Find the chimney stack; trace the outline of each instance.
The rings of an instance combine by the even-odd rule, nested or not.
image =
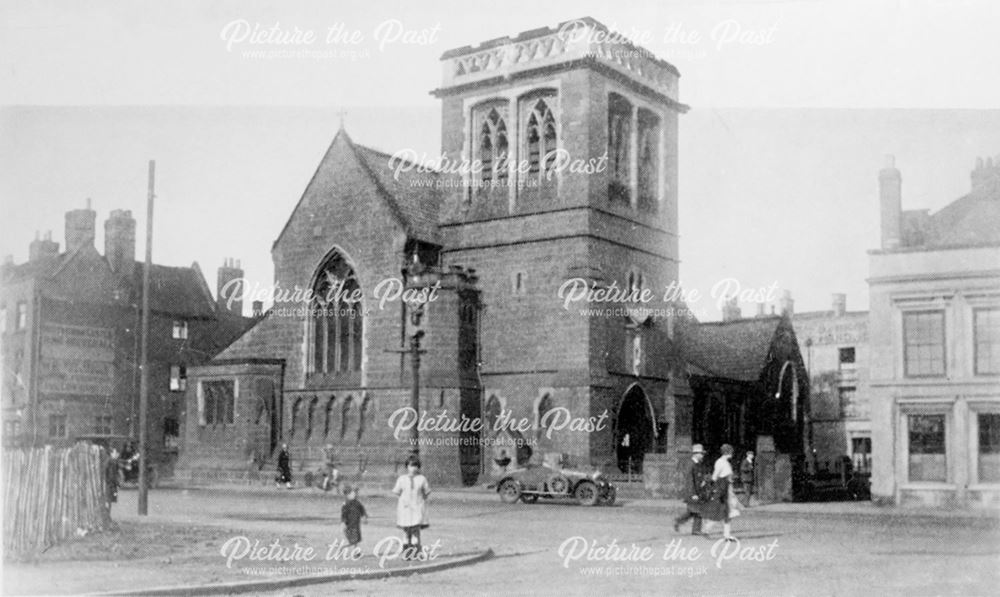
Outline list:
[[[136,236],[136,222],[130,210],[113,210],[105,222],[105,257],[114,273],[124,279],[130,279],[135,268]]]
[[[984,197],[992,195],[1000,199],[1000,155],[995,158],[988,157],[984,160],[983,158],[977,158],[975,168],[971,174],[971,194]]]
[[[225,258],[223,266],[218,269],[217,280],[217,305],[220,310],[227,310],[236,315],[242,315],[243,307],[244,283],[243,279],[244,273],[240,266],[240,262],[231,258]]]
[[[722,317],[724,322],[739,320],[742,316],[740,307],[738,306],[737,297],[735,296],[727,299],[722,309]]]
[[[72,252],[88,244],[93,247],[95,237],[96,213],[91,207],[91,201],[88,197],[85,209],[78,209],[65,212],[65,239],[67,252]]]
[[[789,290],[784,290],[780,302],[781,315],[789,318],[793,316],[794,312],[794,301]]]
[[[846,294],[842,293],[834,293],[832,296],[832,309],[835,316],[843,316],[846,312]]]
[[[883,249],[892,249],[900,246],[901,238],[901,177],[900,172],[895,166],[894,156],[887,154],[885,167],[879,173],[879,189],[881,224],[881,244]]]
[[[59,252],[59,243],[51,240],[51,231],[46,232],[44,239],[40,238],[40,233],[36,231],[34,240],[29,244],[29,261],[36,261],[40,259],[54,257],[58,256]]]

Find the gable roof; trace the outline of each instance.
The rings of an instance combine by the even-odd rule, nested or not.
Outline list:
[[[214,302],[210,294],[206,295],[204,290],[207,286],[199,270],[189,267],[176,267],[153,264],[150,270],[150,310],[162,313],[181,315],[189,317],[213,317],[216,311]],[[142,277],[145,264],[137,261],[133,275],[133,283],[136,290],[136,300],[141,300],[142,292]]]
[[[685,328],[681,337],[681,349],[685,360],[710,376],[746,381],[755,381],[759,379],[766,364],[774,338],[782,321],[782,316],[766,316],[723,322],[711,322],[699,324]]]
[[[407,172],[401,172],[397,180],[389,162],[391,155],[374,149],[355,144],[342,127],[338,131],[274,243],[276,245],[288,230],[295,215],[321,175],[331,169],[344,152],[350,152],[375,186],[394,219],[410,237],[440,245],[437,226],[438,213],[440,206],[440,192],[437,185],[438,173],[433,171],[420,173],[411,169]]]
[[[904,247],[952,247],[986,245],[994,245],[1000,243],[1000,198],[996,194],[970,193],[950,203],[935,213],[930,214],[928,210],[903,210],[901,226]]]

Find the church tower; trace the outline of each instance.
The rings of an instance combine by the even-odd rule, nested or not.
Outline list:
[[[656,354],[655,328],[669,335],[668,306],[660,301],[665,288],[678,277],[677,170],[678,116],[688,108],[678,101],[678,69],[591,19],[585,18],[444,52],[442,85],[434,94],[442,100],[443,195],[440,220],[443,264],[469,267],[478,272],[484,305],[481,320],[481,373],[487,422],[503,410],[535,422],[532,429],[509,441],[525,441],[538,462],[548,453],[568,453],[576,463],[610,467],[665,445],[672,412],[668,375]],[[660,318],[599,309],[626,305],[566,301],[567,289],[582,282],[589,288],[649,289],[652,300],[640,306],[662,310]],[[549,428],[557,422],[554,409],[580,419],[609,414],[602,428],[591,433]]]

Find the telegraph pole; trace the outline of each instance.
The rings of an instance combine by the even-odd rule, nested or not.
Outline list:
[[[149,384],[148,357],[150,273],[152,263],[152,249],[155,161],[150,159],[148,169],[148,189],[147,204],[145,266],[143,271],[141,336],[139,418],[139,457],[138,498],[138,515],[143,516],[148,515],[147,464],[148,449],[147,442],[147,419]]]

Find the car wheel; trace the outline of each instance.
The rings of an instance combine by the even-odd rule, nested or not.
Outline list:
[[[539,496],[536,494],[521,494],[521,501],[527,504],[533,504],[537,502]]]
[[[505,503],[516,503],[521,497],[521,493],[520,489],[515,481],[509,479],[502,482],[498,490],[501,500]]]
[[[599,492],[597,487],[593,482],[587,481],[582,481],[576,488],[574,492],[575,497],[583,506],[593,506],[597,504],[599,500]]]

